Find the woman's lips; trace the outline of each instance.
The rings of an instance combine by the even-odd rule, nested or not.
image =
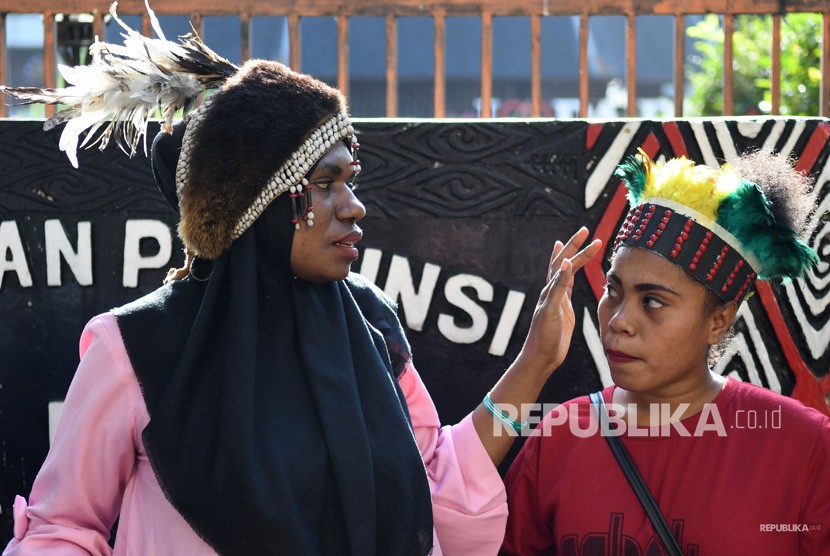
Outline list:
[[[345,256],[355,261],[359,256],[358,250],[355,246],[362,238],[362,234],[358,232],[354,232],[334,242],[334,246],[343,252]]]
[[[359,253],[358,249],[349,243],[340,243],[338,242],[333,245],[346,257],[351,260],[355,260],[359,257]]]
[[[606,355],[609,361],[617,363],[623,363],[630,362],[640,359],[626,353],[614,350],[606,350]]]
[[[362,240],[362,232],[358,231],[354,231],[342,237],[334,242],[336,244],[349,244],[350,247]]]

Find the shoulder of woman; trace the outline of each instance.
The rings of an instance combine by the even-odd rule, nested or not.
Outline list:
[[[205,283],[189,280],[175,280],[131,302],[111,310],[119,322],[126,317],[139,316],[150,316],[158,319],[166,317],[171,318],[185,314],[187,306],[193,306],[197,308],[204,292]]]
[[[386,295],[384,291],[365,277],[355,272],[350,272],[345,281],[347,286],[355,298],[359,303],[373,299],[395,312],[397,312],[397,305]]]
[[[805,406],[801,401],[772,391],[766,388],[748,383],[736,381],[735,388],[735,398],[738,403],[736,410],[748,411],[749,410],[775,412],[792,427],[800,425],[812,429],[825,429],[825,434],[830,433],[830,417],[814,408]]]

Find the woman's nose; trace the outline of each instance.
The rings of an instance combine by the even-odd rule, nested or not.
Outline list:
[[[346,187],[345,192],[338,207],[337,217],[342,220],[347,220],[360,221],[366,214],[366,210],[364,205],[356,196],[351,188]]]
[[[627,304],[623,302],[616,309],[609,320],[609,329],[616,333],[620,333],[630,335],[634,333],[635,329],[633,319],[631,313],[631,309]]]

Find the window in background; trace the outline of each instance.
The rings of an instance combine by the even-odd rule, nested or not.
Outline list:
[[[191,32],[190,19],[189,15],[159,15],[158,20],[166,39],[176,42],[178,41],[178,37]],[[138,26],[133,28],[141,32],[140,17]],[[215,50],[218,46],[205,41]]]
[[[627,116],[626,69],[626,17],[616,16],[594,16],[589,19],[588,56],[589,82],[589,102],[588,117],[613,118]]]
[[[239,16],[205,16],[203,19],[203,41],[221,56],[238,65],[242,63],[241,56],[241,25]]]
[[[541,36],[540,40],[542,81],[541,88],[541,115],[562,118],[575,118],[579,116],[579,16],[551,16],[541,18]]]
[[[481,17],[446,17],[446,117],[478,117],[480,113],[481,81]]]
[[[528,117],[532,116],[531,91],[531,25],[529,17],[493,17],[492,59],[493,63],[492,113],[494,117]]]
[[[397,21],[397,51],[398,87],[398,116],[403,117],[434,117],[434,79],[435,57],[434,51],[435,31],[433,17],[399,17]]]
[[[637,42],[636,47],[636,80],[637,116],[647,118],[670,118],[674,116],[674,70],[675,48],[675,16],[662,15],[660,16],[637,16],[636,21]]]
[[[283,16],[258,16],[252,18],[252,39],[251,56],[255,58],[279,61],[287,65],[289,64],[289,46],[288,18]]]
[[[123,44],[123,39],[121,35],[124,31],[122,28],[114,19],[108,15],[105,16],[104,37],[105,42],[116,44]],[[141,33],[142,25],[140,15],[121,14],[120,11],[118,17],[129,27]]]
[[[337,20],[333,17],[302,17],[300,21],[300,61],[301,71],[311,75],[335,87],[337,86]]]
[[[348,98],[351,114],[356,117],[384,117],[386,113],[386,31],[385,17],[350,17],[349,21],[348,36],[349,51],[348,70],[349,77],[348,86]]]
[[[7,42],[6,75],[6,84],[10,86],[23,86],[44,87],[43,70],[43,47],[44,43],[43,24],[43,18],[41,14],[6,14],[5,34]],[[45,111],[43,105],[12,105],[7,107],[7,113],[8,117],[27,118],[44,118]],[[6,97],[5,102],[12,103],[17,102]]]

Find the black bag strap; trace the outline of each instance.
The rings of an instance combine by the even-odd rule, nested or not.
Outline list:
[[[605,434],[605,438],[624,473],[647,514],[654,528],[662,543],[668,552],[669,556],[683,556],[682,550],[673,536],[669,527],[657,504],[618,435]],[[610,417],[601,392],[590,393],[591,402],[595,406],[602,430],[602,423],[610,423]]]

